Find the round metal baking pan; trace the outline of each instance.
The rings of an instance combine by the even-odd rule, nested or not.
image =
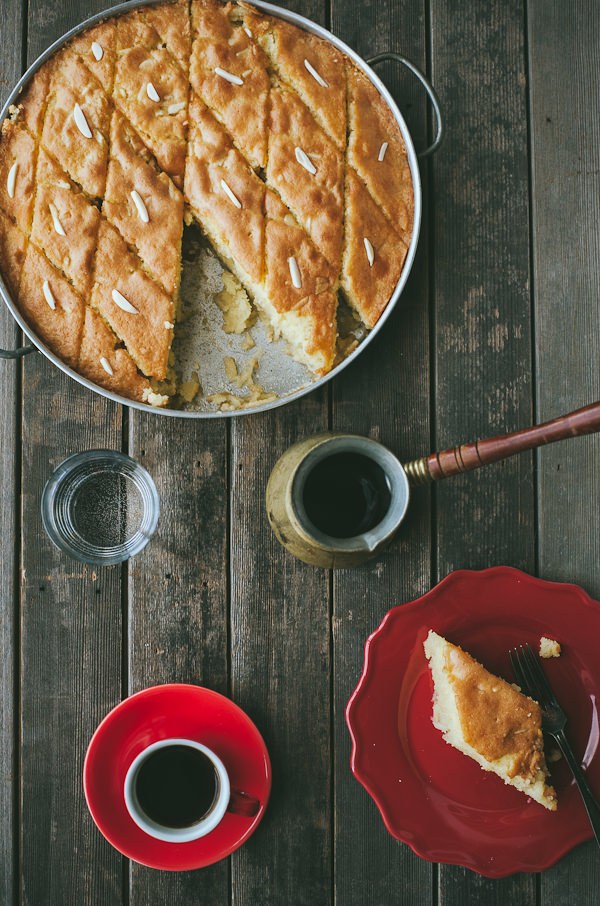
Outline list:
[[[175,409],[154,407],[134,401],[100,387],[80,375],[45,346],[21,315],[0,274],[0,294],[20,327],[35,345],[11,351],[0,350],[0,358],[20,357],[37,348],[60,369],[84,386],[109,399],[130,407],[163,415],[187,418],[217,418],[266,411],[296,399],[324,384],[348,366],[383,328],[404,289],[415,257],[421,221],[422,195],[417,156],[408,128],[390,93],[368,63],[343,42],[322,27],[297,14],[258,0],[250,0],[251,4],[264,13],[281,18],[328,41],[345,54],[364,72],[385,100],[398,124],[404,140],[413,183],[414,213],[412,236],[401,276],[384,312],[373,329],[365,332],[355,349],[326,375],[316,379],[285,352],[285,340],[269,345],[269,355],[264,354],[259,365],[257,380],[266,390],[277,393],[276,399],[246,408],[224,411],[212,408]],[[11,92],[0,114],[0,123],[7,115],[11,105],[17,104],[20,95],[38,69],[59,49],[78,34],[106,19],[134,9],[157,4],[166,0],[130,0],[88,18],[56,41],[33,63]],[[438,102],[434,90],[416,67],[398,54],[379,54],[370,62],[374,65],[387,58],[403,63],[418,77],[429,95],[436,117],[436,136],[433,142],[420,156],[425,156],[437,149],[442,137],[442,125]],[[216,349],[222,367],[225,355],[235,356],[240,350],[235,345],[215,347],[215,332],[205,338],[204,346],[187,352],[191,360],[199,355],[202,348],[214,357]],[[198,403],[208,406],[205,395],[210,395],[210,374],[205,375],[201,369],[198,373],[203,391]],[[213,387],[240,394],[223,376]],[[217,329],[224,338],[230,338],[218,324]],[[182,271],[182,286],[186,277],[184,264]]]

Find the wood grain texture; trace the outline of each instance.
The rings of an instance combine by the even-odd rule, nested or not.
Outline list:
[[[328,571],[305,565],[291,556],[278,542],[268,526],[265,504],[267,479],[277,459],[295,440],[328,428],[328,398],[326,388],[274,411],[234,420],[231,424],[230,485],[231,536],[230,587],[232,698],[252,716],[264,737],[272,760],[273,789],[268,810],[255,835],[232,858],[232,901],[240,906],[278,906],[284,902],[305,906],[332,903],[331,743],[330,644],[330,607]],[[288,0],[280,4],[326,26],[326,4],[320,0]]]
[[[447,132],[443,149],[436,157],[433,182],[435,200],[432,227],[433,245],[435,381],[434,391],[436,447],[525,427],[532,422],[529,271],[528,167],[524,11],[523,1],[442,3],[432,0],[432,72],[444,105]],[[466,476],[459,476],[435,487],[437,578],[458,567],[480,568],[502,563],[534,571],[535,510],[531,457],[526,455]],[[462,868],[439,866],[439,901],[446,906],[468,903],[535,905],[536,899],[535,877],[526,875],[499,881],[485,880]]]
[[[130,411],[130,454],[152,474],[157,486],[161,509],[157,532],[143,552],[128,563],[129,612],[127,637],[129,694],[159,683],[182,682],[205,686],[223,694],[228,694],[227,463],[227,431],[225,421],[182,422],[156,415]],[[129,906],[150,906],[173,902],[181,906],[201,902],[207,906],[229,903],[229,872],[226,860],[199,872],[157,872],[131,862]]]
[[[0,556],[0,649],[2,653],[2,668],[0,692],[0,725],[3,729],[0,742],[0,903],[12,903],[18,886],[15,868],[18,858],[18,848],[14,845],[18,839],[18,815],[17,806],[19,790],[17,753],[18,743],[14,731],[19,691],[16,670],[18,659],[18,575],[16,571],[16,555],[19,549],[18,527],[20,471],[19,466],[19,381],[20,363],[0,360],[0,397],[4,402],[0,419],[0,537],[2,541]],[[6,51],[0,54],[0,98],[3,103],[12,85],[21,74],[21,57],[24,21],[21,0],[8,0],[0,5],[0,36]],[[19,332],[9,311],[0,298],[0,348],[12,349],[19,345]]]
[[[434,180],[435,212],[432,230],[434,237],[435,310],[434,314],[436,449],[469,439],[522,428],[532,423],[529,278],[527,128],[525,89],[525,58],[522,3],[461,4],[451,9],[432,3],[433,72],[445,105],[447,130],[443,153],[437,156]],[[440,577],[457,566],[484,567],[498,562],[534,569],[533,480],[529,455],[491,467],[471,476],[461,476],[436,488]]]
[[[414,495],[407,518],[390,547],[378,558],[358,569],[336,571],[333,576],[334,608],[333,612],[335,771],[335,886],[339,902],[347,906],[374,906],[385,902],[417,906],[431,903],[432,867],[390,836],[373,801],[350,772],[351,743],[345,721],[345,706],[362,672],[364,642],[390,608],[426,592],[430,586],[430,495],[425,489]],[[417,258],[411,277],[385,329],[354,365],[341,374],[333,386],[332,428],[368,435],[390,447],[403,460],[429,448],[429,372],[428,227],[425,216]],[[400,4],[387,1],[353,7],[340,1],[332,4],[333,31],[366,58],[385,50],[399,51],[425,71],[427,32],[424,3],[418,1]],[[377,67],[405,116],[416,147],[425,147],[427,117],[424,91],[400,66]],[[426,189],[428,166],[420,168]]]
[[[332,887],[331,777],[330,768],[330,617],[328,571],[308,566],[291,556],[272,534],[266,517],[265,492],[269,474],[279,456],[297,439],[327,428],[326,395],[320,390],[282,409],[237,420],[232,424],[231,457],[231,616],[232,698],[251,715],[264,737],[272,761],[273,789],[267,813],[255,835],[232,857],[232,879],[235,904],[270,906],[289,903],[305,906],[331,903]]]
[[[22,896],[25,903],[47,904],[63,902],[112,906],[121,902],[122,884],[121,858],[96,830],[85,804],[82,781],[83,758],[91,735],[103,716],[121,698],[121,581],[119,568],[87,569],[58,552],[44,534],[40,519],[40,497],[43,486],[53,469],[68,455],[89,448],[121,448],[122,410],[68,378],[41,355],[33,355],[23,364],[22,463],[23,515],[22,654]],[[28,62],[32,62],[52,41],[104,4],[71,1],[68,6],[33,0],[29,3]]]
[[[532,1],[528,7],[533,202],[532,206],[537,375],[536,388],[539,417],[548,418],[567,409],[596,400],[600,394],[599,372],[600,336],[598,317],[600,246],[598,176],[600,169],[600,90],[597,75],[600,59],[600,31],[594,2],[581,2],[575,5]],[[539,573],[545,578],[579,583],[596,599],[600,598],[599,464],[600,438],[590,437],[540,451],[538,477],[539,511]],[[577,848],[541,877],[541,901],[544,906],[561,906],[572,902],[587,906],[597,902],[600,876],[597,848],[592,841]],[[568,61],[568,67],[557,65],[557,61]]]

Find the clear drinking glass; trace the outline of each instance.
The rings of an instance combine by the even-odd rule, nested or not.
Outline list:
[[[99,565],[109,565],[122,562],[140,552],[148,542],[155,531],[159,514],[159,500],[155,484],[148,472],[126,454],[110,450],[91,450],[71,456],[60,464],[47,482],[43,492],[41,508],[43,524],[50,538],[58,548],[81,562]]]

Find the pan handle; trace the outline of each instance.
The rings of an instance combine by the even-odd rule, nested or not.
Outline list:
[[[5,359],[13,359],[20,358],[34,351],[36,351],[36,347],[33,345],[29,345],[12,350],[8,350],[0,349],[0,358]]]
[[[431,144],[417,155],[420,158],[428,157],[438,149],[443,139],[444,130],[438,97],[433,87],[419,68],[406,58],[400,54],[395,52],[386,52],[377,55],[367,60],[367,62],[370,66],[374,66],[383,61],[393,61],[401,63],[409,69],[414,74],[424,87],[430,99],[434,112],[436,123],[436,134],[435,138]]]
[[[547,422],[511,433],[469,443],[428,456],[404,465],[410,484],[415,486],[480,468],[482,466],[537,447],[572,437],[600,432],[600,401],[599,401]]]

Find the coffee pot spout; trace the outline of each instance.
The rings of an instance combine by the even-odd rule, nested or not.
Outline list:
[[[369,552],[373,552],[381,542],[381,538],[375,534],[371,532],[363,533],[363,538],[365,545]]]

